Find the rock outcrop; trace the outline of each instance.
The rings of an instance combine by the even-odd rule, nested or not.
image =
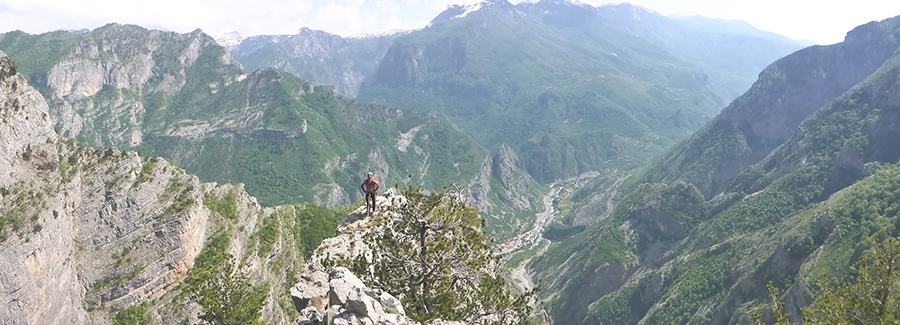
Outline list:
[[[364,243],[364,237],[371,232],[378,232],[379,228],[372,222],[376,217],[366,217],[365,207],[361,207],[344,219],[337,229],[337,236],[324,240],[316,250],[297,282],[291,289],[291,295],[294,306],[300,314],[297,324],[328,324],[329,318],[333,324],[420,324],[408,318],[399,299],[384,291],[367,287],[358,277],[345,267],[328,267],[334,261],[351,261],[358,257],[371,258],[371,252]],[[398,199],[396,191],[390,190],[383,196],[377,197],[376,204],[380,213],[384,213],[391,203],[391,197]],[[461,324],[457,322],[448,322],[437,320],[429,324]]]
[[[210,234],[232,229],[229,252],[244,262],[240,271],[249,275],[252,282],[283,285],[285,269],[275,270],[265,266],[275,260],[290,268],[297,255],[293,245],[278,245],[267,255],[259,256],[256,242],[249,238],[272,213],[274,209],[263,209],[239,187],[200,182],[197,178],[159,158],[142,158],[135,153],[91,148],[55,134],[46,101],[16,70],[4,53],[0,52],[0,265],[4,266],[0,278],[0,324],[106,324],[118,310],[170,294],[174,298],[181,290],[176,286],[186,278]],[[157,323],[171,317],[196,319],[198,306],[171,298],[159,300],[151,306],[148,315]],[[236,217],[233,226],[225,226],[223,218],[213,213],[204,203],[208,196],[220,197],[232,192]],[[270,296],[262,318],[268,322],[284,322],[284,314]]]
[[[520,194],[530,192],[530,187],[533,183],[525,170],[524,165],[520,160],[511,147],[505,144],[500,146],[497,154],[493,157],[492,164],[492,174],[500,183],[504,190],[498,194],[502,199],[517,209],[524,210],[530,210],[532,207],[528,199]]]
[[[332,324],[415,324],[406,317],[405,312],[399,300],[386,292],[371,289],[365,286],[362,281],[346,268],[342,267],[337,267],[328,273],[317,270],[307,274],[303,281],[297,283],[291,290],[294,305],[300,313],[299,324],[325,324],[330,319]]]
[[[359,256],[371,256],[371,252],[364,243],[364,236],[374,228],[369,222],[374,218],[366,216],[364,206],[344,219],[338,227],[336,236],[324,240],[315,251],[296,284],[291,289],[292,302],[300,315],[298,320],[299,324],[326,324],[328,319],[332,319],[334,324],[407,324],[412,323],[405,317],[405,312],[398,299],[383,291],[367,288],[360,279],[344,267],[327,268],[329,261],[338,260],[352,260]],[[384,211],[389,202],[385,197],[379,196],[376,201],[379,211]],[[395,195],[392,190],[385,194],[389,196]]]

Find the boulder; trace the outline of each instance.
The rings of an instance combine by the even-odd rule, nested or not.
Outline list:
[[[405,311],[399,299],[398,299],[386,292],[381,292],[381,294],[377,296],[377,299],[383,308],[384,312],[388,314],[395,314],[399,315],[406,316]]]
[[[319,314],[324,314],[324,309],[328,303],[329,281],[328,276],[324,271],[312,270],[301,275],[301,281],[297,282],[291,289],[291,294],[295,309],[301,312],[309,307],[313,307],[317,310]]]
[[[329,275],[329,282],[331,294],[330,301],[331,305],[346,305],[351,294],[355,291],[366,288],[363,282],[345,267],[336,267]]]

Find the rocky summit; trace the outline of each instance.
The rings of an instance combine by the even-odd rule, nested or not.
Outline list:
[[[298,322],[302,324],[327,324],[330,318],[334,324],[418,324],[407,318],[404,310],[399,300],[385,292],[366,287],[360,279],[345,267],[337,267],[329,269],[326,265],[333,259],[344,260],[352,260],[359,256],[371,256],[371,252],[362,244],[366,233],[375,229],[370,217],[366,217],[365,207],[361,207],[345,218],[337,229],[337,236],[324,240],[311,257],[310,262],[299,276],[299,281],[290,289],[294,306],[300,314]],[[390,200],[378,196],[376,204],[382,212]]]

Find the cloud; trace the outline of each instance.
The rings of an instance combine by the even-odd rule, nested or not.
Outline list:
[[[246,36],[264,34],[293,34],[303,27],[318,29],[345,36],[389,30],[421,28],[442,11],[452,4],[471,4],[482,0],[280,0],[258,1],[236,0],[164,0],[142,1],[100,0],[0,0],[0,33],[18,29],[31,33],[40,33],[61,29],[91,29],[113,22],[181,32],[187,32],[200,28],[211,34],[239,31]],[[703,15],[707,17],[744,20],[759,28],[779,33],[793,38],[808,39],[823,43],[840,41],[845,33],[854,27],[872,20],[879,20],[900,14],[900,1],[858,0],[851,2],[760,0],[737,0],[729,1],[707,0],[628,0],[634,3],[664,14]],[[579,0],[597,6],[622,0]],[[510,0],[515,4],[522,0]]]

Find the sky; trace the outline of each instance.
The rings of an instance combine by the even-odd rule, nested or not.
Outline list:
[[[0,0],[0,33],[19,29],[34,34],[63,29],[67,30],[92,29],[109,23],[134,24],[149,28],[181,32],[189,32],[199,28],[213,36],[236,30],[244,36],[268,34],[296,34],[303,26],[344,36],[422,28],[433,18],[450,5],[473,3],[479,0],[228,0]],[[900,15],[900,0],[839,0],[833,1],[777,0],[632,0],[627,2],[667,15],[700,15],[712,18],[743,20],[760,29],[777,33],[794,39],[811,41],[818,44],[830,44],[842,41],[847,31],[861,24]],[[580,1],[595,6],[624,1],[592,0]],[[509,0],[516,4],[523,0]]]

